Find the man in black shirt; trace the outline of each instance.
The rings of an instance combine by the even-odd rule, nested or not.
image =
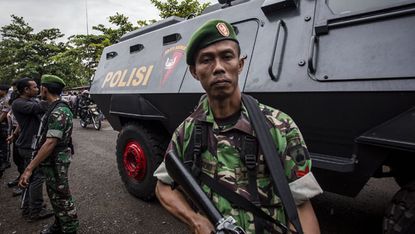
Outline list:
[[[33,140],[35,137],[39,127],[41,117],[47,109],[47,105],[46,102],[40,103],[34,98],[38,95],[39,90],[35,81],[30,78],[22,78],[17,83],[17,89],[20,95],[20,97],[15,100],[12,105],[12,110],[20,128],[20,130],[14,132],[19,134],[16,143],[19,153],[23,157],[25,168],[30,162],[34,149],[32,145]],[[32,175],[31,180],[24,197],[22,214],[29,222],[53,216],[53,212],[49,211],[43,207],[43,194],[42,187],[44,180],[43,176],[40,170],[36,170]],[[13,134],[15,137],[17,134]]]

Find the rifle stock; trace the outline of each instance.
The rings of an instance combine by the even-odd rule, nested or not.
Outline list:
[[[219,212],[212,202],[207,196],[192,175],[186,168],[177,156],[173,152],[169,152],[165,160],[166,168],[169,174],[177,184],[179,184],[195,205],[201,210],[202,210],[209,220],[214,224],[217,234],[233,233],[237,234],[241,234],[246,232],[240,227],[235,225],[235,220],[231,216],[226,218]]]

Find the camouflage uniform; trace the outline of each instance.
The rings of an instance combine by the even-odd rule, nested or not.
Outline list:
[[[0,113],[4,113],[5,117],[3,121],[3,122],[0,123],[0,173],[2,173],[7,162],[7,155],[8,153],[7,148],[7,144],[6,140],[8,135],[7,131],[8,129],[7,118],[6,116],[10,109],[8,102],[9,97],[7,95],[2,98],[0,98]]]
[[[79,223],[77,218],[77,214],[73,199],[69,190],[68,175],[68,170],[71,160],[71,154],[68,145],[72,132],[73,123],[72,122],[72,113],[67,106],[58,105],[52,112],[48,120],[46,138],[58,138],[58,142],[52,154],[40,164],[46,180],[47,191],[55,214],[55,224],[60,228],[63,233],[74,233],[78,230]]]
[[[167,152],[173,150],[182,160],[188,147],[196,121],[201,121],[209,124],[208,137],[208,149],[202,153],[202,172],[208,175],[249,200],[253,200],[248,191],[248,184],[247,169],[240,158],[241,138],[247,134],[255,137],[255,133],[249,121],[249,117],[246,108],[242,104],[241,114],[235,123],[219,127],[215,120],[206,97],[194,112],[178,127],[174,133]],[[272,125],[270,131],[281,157],[287,178],[295,201],[297,205],[322,192],[320,187],[310,171],[311,167],[311,162],[308,151],[298,128],[290,117],[282,112],[267,106],[259,104],[261,110]],[[286,225],[285,215],[280,200],[274,191],[268,170],[262,153],[259,149],[257,165],[257,183],[261,206],[264,211]],[[202,185],[203,190],[211,199],[220,212],[226,217],[233,216],[239,225],[249,233],[255,233],[254,219],[252,213],[235,208],[225,199],[213,192],[206,185]],[[162,182],[169,184],[173,182],[166,170],[163,162],[154,174]],[[266,223],[265,232],[275,233],[275,228],[272,224]]]

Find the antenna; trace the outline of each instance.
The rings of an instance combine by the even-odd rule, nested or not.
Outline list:
[[[88,20],[88,5],[87,0],[85,0],[85,7],[86,21],[86,31],[87,35],[89,35],[89,31]]]

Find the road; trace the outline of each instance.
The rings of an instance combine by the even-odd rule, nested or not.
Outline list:
[[[79,121],[75,119],[73,137],[76,151],[70,169],[70,186],[77,205],[80,222],[80,233],[190,233],[187,227],[171,216],[156,202],[146,203],[130,195],[124,187],[118,174],[115,157],[115,144],[117,133],[104,121],[102,131],[96,131],[90,126],[83,130],[79,125]],[[355,198],[350,198],[328,193],[323,194],[312,201],[321,226],[322,233],[336,233],[340,234],[359,233],[381,233],[383,211],[398,188],[393,179],[372,179],[362,192]],[[16,168],[12,167],[6,171],[4,176],[0,180],[0,233],[38,233],[42,227],[53,220],[51,219],[29,224],[21,218],[18,207],[19,199],[11,196],[12,190],[5,184],[17,176]],[[45,192],[45,200],[48,200]]]

